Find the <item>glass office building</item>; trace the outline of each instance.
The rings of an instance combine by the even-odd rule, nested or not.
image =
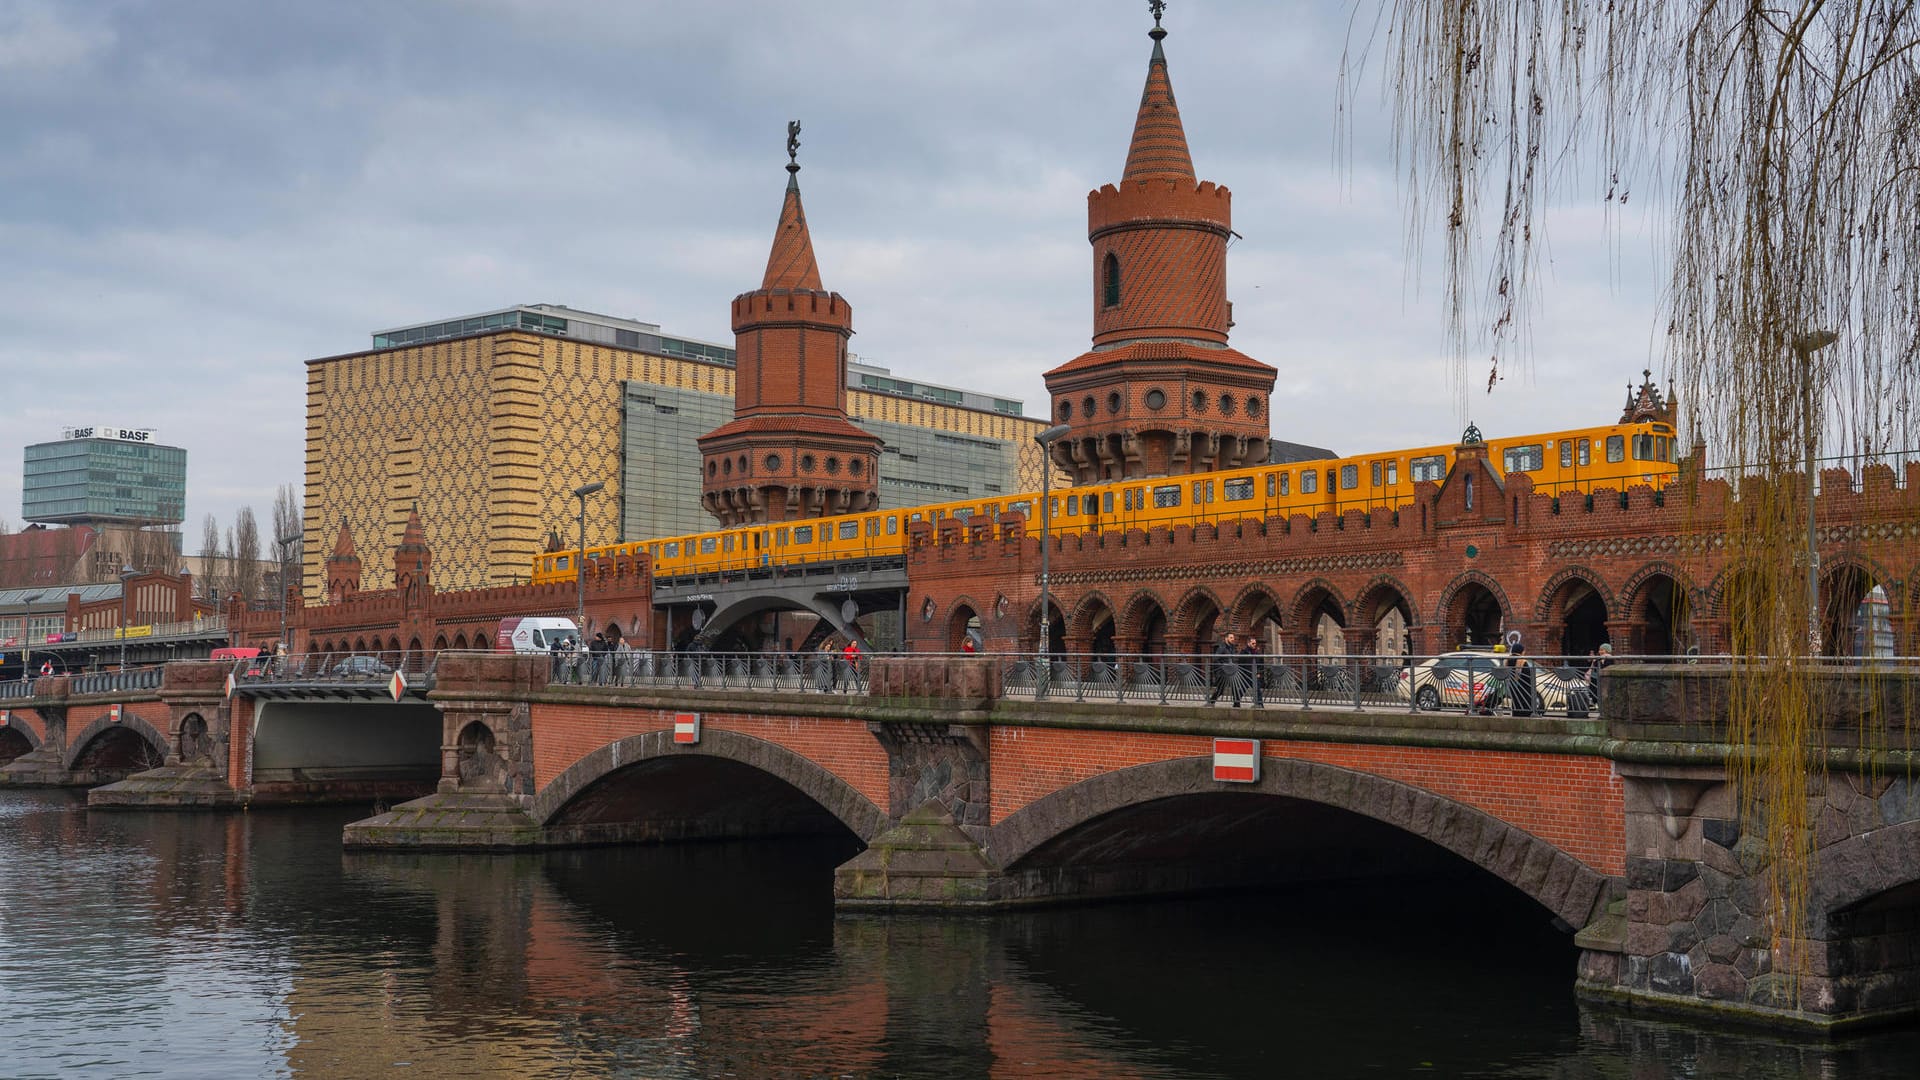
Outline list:
[[[71,428],[64,439],[25,447],[22,516],[25,521],[52,524],[179,524],[184,520],[187,450],[155,443],[150,430],[100,427]]]

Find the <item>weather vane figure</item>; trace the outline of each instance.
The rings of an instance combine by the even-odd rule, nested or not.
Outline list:
[[[788,125],[787,148],[791,165],[797,166],[797,152],[800,145],[801,122],[797,120],[791,120]]]
[[[1156,30],[1160,27],[1161,20],[1166,6],[1165,0],[1149,0],[1148,6],[1155,21]]]

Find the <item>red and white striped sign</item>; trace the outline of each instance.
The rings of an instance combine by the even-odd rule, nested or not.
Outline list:
[[[118,704],[114,704],[109,706],[109,712],[108,716],[109,722],[117,724],[121,721],[121,712],[122,706]]]
[[[1216,738],[1213,742],[1213,777],[1214,781],[1251,783],[1259,781],[1260,769],[1260,740]]]
[[[674,743],[679,744],[698,744],[700,737],[700,713],[676,713],[674,717]]]
[[[405,694],[407,689],[407,683],[404,673],[399,670],[395,670],[388,682],[388,690],[394,701],[399,702]]]
[[[234,674],[230,671],[227,675],[225,681],[225,695],[229,700],[233,697],[236,686],[236,680]]]
[[[6,710],[0,709],[0,726],[4,726],[10,722],[10,710]]]

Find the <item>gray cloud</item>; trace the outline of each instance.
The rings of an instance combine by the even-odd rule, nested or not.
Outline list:
[[[188,518],[270,506],[273,488],[303,475],[304,359],[367,348],[371,329],[543,300],[648,319],[687,335],[727,342],[730,297],[757,284],[780,201],[785,120],[803,118],[802,183],[825,281],[856,306],[855,350],[908,376],[990,389],[1044,411],[1042,372],[1084,350],[1093,303],[1083,197],[1120,173],[1149,49],[1143,5],[1088,1],[1044,4],[626,5],[542,0],[296,5],[180,0],[81,5],[16,0],[0,10],[0,284],[9,300],[0,347],[1,517],[19,519],[19,446],[57,435],[62,424],[108,419],[150,427],[191,451]],[[1547,430],[1612,419],[1626,381],[1657,354],[1646,224],[1623,222],[1614,259],[1597,209],[1570,205],[1551,222],[1553,285],[1538,316],[1530,365],[1502,360],[1509,379],[1486,395],[1484,359],[1467,373],[1466,411],[1443,346],[1438,276],[1411,255],[1374,79],[1347,120],[1335,108],[1348,13],[1329,4],[1192,1],[1170,10],[1167,52],[1198,172],[1233,188],[1238,240],[1229,259],[1237,347],[1280,368],[1274,434],[1349,451],[1447,442],[1469,417],[1491,432]],[[1352,162],[1335,162],[1336,131],[1352,120]]]

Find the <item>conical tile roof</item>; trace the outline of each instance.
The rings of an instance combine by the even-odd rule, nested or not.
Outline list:
[[[1193,182],[1196,178],[1178,108],[1172,91],[1166,58],[1160,40],[1165,32],[1156,27],[1152,34],[1155,40],[1123,177],[1123,183],[1151,179],[1179,179]]]
[[[797,167],[791,169],[779,223],[761,286],[762,290],[791,289],[823,290],[797,183]]]

